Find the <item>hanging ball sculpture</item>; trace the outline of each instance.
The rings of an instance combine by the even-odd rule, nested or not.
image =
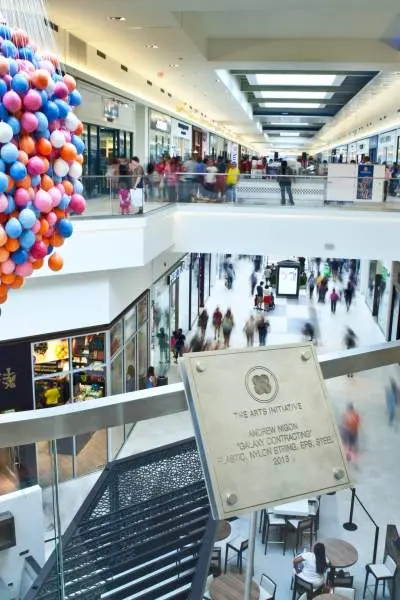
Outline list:
[[[82,214],[86,207],[86,201],[82,195],[83,187],[79,179],[82,174],[83,154],[85,147],[81,137],[83,125],[73,111],[82,101],[73,76],[62,75],[58,58],[53,55],[40,55],[26,32],[0,24],[0,305],[6,301],[9,289],[18,289],[23,285],[24,279],[46,264],[52,271],[60,271],[63,266],[62,256],[56,251],[73,233],[73,226],[69,218],[70,213]]]

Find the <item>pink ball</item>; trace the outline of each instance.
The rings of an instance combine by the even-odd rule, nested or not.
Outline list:
[[[62,195],[60,191],[55,187],[53,187],[48,192],[52,199],[52,206],[53,208],[57,206],[61,201]]]
[[[38,260],[45,257],[47,253],[47,246],[44,242],[40,241],[36,241],[33,245],[30,252],[31,252],[31,256],[36,260]]]
[[[51,132],[55,130],[60,128],[61,127],[61,123],[60,120],[57,119],[51,122],[50,121],[49,127],[49,131]]]
[[[32,230],[33,233],[36,234],[40,231],[41,225],[40,221],[38,220],[37,220],[31,230]]]
[[[36,116],[31,112],[26,112],[22,115],[21,120],[21,125],[24,130],[29,133],[35,132],[38,126],[38,120]]]
[[[33,271],[33,267],[31,262],[29,260],[24,263],[16,266],[15,271],[16,274],[21,276],[26,277],[31,275]]]
[[[30,201],[30,197],[29,193],[26,189],[22,188],[17,188],[17,189],[14,194],[14,198],[15,202],[18,207],[25,207],[28,203]]]
[[[12,76],[8,74],[5,74],[3,77],[4,82],[6,83],[8,88],[10,88],[11,83],[12,79]]]
[[[4,212],[8,207],[8,201],[6,196],[3,192],[1,195],[0,193],[0,213]]]
[[[4,94],[2,101],[5,107],[9,112],[14,113],[18,112],[22,106],[22,102],[20,97],[15,91],[11,90]]]
[[[70,211],[72,211],[77,214],[82,214],[84,211],[86,207],[86,202],[83,196],[79,194],[73,194],[71,198],[71,201],[68,207]]]
[[[62,183],[60,183],[55,186],[58,189],[62,195],[66,194],[65,193],[65,189]]]
[[[44,213],[49,213],[52,207],[52,200],[49,194],[45,191],[41,189],[39,189],[37,193],[35,195],[34,204],[37,209]]]
[[[62,132],[64,136],[66,142],[69,143],[71,142],[71,134],[70,132],[66,130],[62,130]]]
[[[43,237],[48,238],[52,237],[52,236],[54,233],[54,227],[50,227],[48,231],[43,235]]]
[[[28,160],[27,167],[28,173],[33,176],[39,175],[45,172],[46,170],[46,165],[42,159],[36,156],[34,156]]]
[[[60,81],[55,84],[54,89],[54,95],[58,98],[65,100],[68,96],[69,91],[65,83]]]
[[[10,259],[8,259],[2,263],[1,267],[2,273],[7,275],[13,273],[15,269],[15,263]]]
[[[47,216],[47,220],[50,226],[51,227],[52,227],[56,224],[57,220],[57,215],[53,212],[49,212],[49,213]]]
[[[32,111],[33,112],[37,111],[41,108],[42,104],[42,99],[38,91],[31,89],[25,95],[23,100],[24,106],[28,111]]]
[[[42,60],[41,62],[40,60],[40,68],[45,70],[52,74],[55,72],[55,69],[53,65],[50,61],[46,60]]]

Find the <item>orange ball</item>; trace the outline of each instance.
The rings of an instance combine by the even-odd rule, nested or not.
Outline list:
[[[24,164],[25,165],[26,165],[29,159],[28,154],[22,150],[20,150],[18,154],[18,160]]]
[[[4,262],[8,259],[10,254],[8,250],[4,247],[1,247],[0,250],[0,263]]]
[[[50,78],[48,73],[46,70],[42,69],[38,69],[35,73],[32,74],[32,82],[35,86],[36,87],[43,90],[44,89],[48,87]]]
[[[14,185],[14,180],[8,175],[7,174],[8,182],[8,186],[7,184],[6,192],[10,192],[13,189]]]
[[[64,243],[64,239],[59,233],[56,232],[51,236],[50,240],[50,244],[55,247],[61,247]]]
[[[36,146],[37,153],[43,156],[49,156],[52,151],[52,146],[50,142],[50,141],[43,137],[37,141]]]
[[[8,74],[9,70],[9,64],[6,58],[2,57],[0,57],[0,75],[3,75]]]
[[[66,215],[65,210],[57,208],[54,208],[53,211],[56,215],[58,219],[65,218]]]
[[[81,164],[82,165],[84,161],[84,158],[82,154],[80,154],[75,157],[75,161]]]
[[[41,178],[41,186],[45,191],[49,191],[54,185],[53,179],[47,175],[43,175]]]
[[[42,267],[44,263],[43,259],[38,259],[32,263],[33,269],[36,270],[42,268]]]
[[[8,239],[4,247],[8,252],[12,252],[17,251],[20,245],[19,241],[17,239],[9,238]]]
[[[71,182],[67,180],[66,180],[62,182],[62,184],[63,186],[66,194],[68,195],[72,195],[73,193],[73,186]]]
[[[74,78],[70,75],[66,74],[63,78],[64,82],[66,85],[69,91],[70,92],[71,92],[76,89],[76,82]]]
[[[24,277],[23,277],[19,275],[15,275],[14,277],[14,281],[10,284],[10,287],[13,289],[17,289],[21,287],[24,283]]]
[[[48,231],[49,229],[49,225],[48,221],[44,218],[43,218],[41,219],[40,220],[40,228],[39,232],[41,235],[45,235]]]
[[[77,153],[75,146],[71,143],[66,143],[61,149],[61,150],[60,154],[62,159],[68,162],[75,160]]]
[[[74,134],[81,136],[83,132],[83,125],[80,121],[74,132]]]
[[[23,188],[28,189],[31,187],[31,177],[28,175],[27,174],[24,178],[18,181],[17,182],[16,186],[19,188]]]
[[[19,148],[25,152],[29,155],[32,155],[35,151],[35,142],[33,138],[29,135],[23,135],[20,137],[19,144]]]
[[[63,265],[64,264],[63,259],[60,254],[56,253],[54,253],[49,257],[48,261],[48,265],[51,270],[55,271],[59,271],[62,269]]]
[[[15,278],[15,275],[13,274],[2,274],[1,279],[3,284],[10,285],[14,282]]]
[[[0,297],[5,296],[7,296],[8,288],[8,287],[5,283],[1,283],[0,286]]]
[[[50,164],[48,159],[42,156],[38,156],[43,160],[44,166],[44,171],[42,172],[46,173],[48,171]]]
[[[7,300],[7,294],[6,294],[2,296],[0,296],[0,304],[4,304]]]

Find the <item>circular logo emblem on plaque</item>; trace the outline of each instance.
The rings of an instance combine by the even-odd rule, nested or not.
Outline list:
[[[245,381],[246,389],[253,399],[261,403],[271,403],[275,398],[279,389],[278,381],[275,375],[267,368],[261,366],[257,366],[250,369],[246,374]]]

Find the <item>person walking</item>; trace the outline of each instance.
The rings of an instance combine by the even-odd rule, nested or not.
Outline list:
[[[361,421],[360,415],[358,413],[355,409],[353,403],[350,402],[347,406],[347,408],[343,416],[342,427],[346,450],[347,460],[350,461],[355,459],[358,451],[358,445],[359,429]]]
[[[250,283],[251,293],[251,297],[254,297],[256,285],[257,285],[257,276],[255,271],[253,271],[250,277]]]
[[[186,337],[183,333],[182,329],[180,327],[177,332],[176,341],[175,343],[176,359],[183,356],[183,354],[185,343]]]
[[[354,331],[349,327],[347,327],[344,339],[344,344],[346,349],[351,350],[355,348],[357,344],[357,337]],[[354,373],[350,372],[346,375],[350,378],[354,378]]]
[[[399,391],[395,381],[392,377],[386,390],[386,401],[388,417],[389,426],[393,426],[395,422],[397,405],[398,405]]]
[[[260,310],[262,309],[264,294],[264,282],[262,281],[257,285],[256,290],[256,307],[259,311]]]
[[[349,311],[352,301],[354,293],[354,287],[351,281],[348,281],[348,283],[344,291],[344,296],[347,312]]]
[[[214,329],[214,339],[215,341],[218,337],[218,341],[220,338],[222,319],[223,321],[223,316],[220,310],[219,306],[217,306],[213,314],[212,320],[212,324]]]
[[[202,339],[206,338],[205,337],[209,316],[207,311],[204,307],[200,307],[199,312],[198,322]]]
[[[259,344],[260,346],[264,346],[266,345],[267,335],[270,325],[268,319],[266,319],[264,315],[260,315],[260,316],[257,322],[257,326],[259,338]]]
[[[230,344],[230,339],[233,327],[234,327],[234,322],[233,315],[230,308],[228,308],[223,319],[222,324],[222,328],[225,348],[229,348]]]
[[[281,193],[281,205],[286,205],[286,194],[287,192],[289,203],[290,205],[294,205],[292,190],[292,183],[291,170],[288,166],[287,160],[282,161],[277,180],[279,184]]]
[[[253,315],[252,314],[246,322],[243,330],[246,336],[247,344],[248,348],[254,346],[254,336],[256,323]]]
[[[332,314],[335,314],[336,312],[336,308],[339,297],[337,293],[335,288],[334,287],[330,295],[331,309]]]
[[[145,382],[145,389],[150,389],[154,387],[157,387],[158,382],[157,377],[155,374],[154,368],[153,366],[149,366],[146,377]]]
[[[313,295],[315,287],[315,276],[313,272],[312,272],[309,277],[308,282],[309,297],[310,301],[313,299]]]
[[[236,162],[232,162],[229,167],[227,171],[226,180],[226,198],[228,202],[237,203],[237,185],[239,181],[240,177],[240,171],[237,166]]]

